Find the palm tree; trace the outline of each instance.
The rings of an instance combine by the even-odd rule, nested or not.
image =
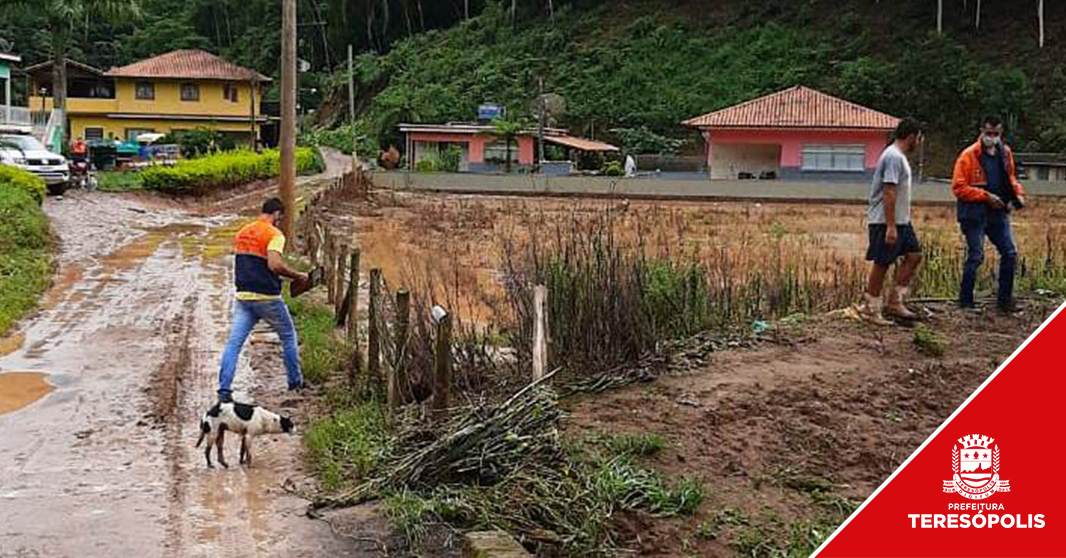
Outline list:
[[[0,7],[7,8],[23,9],[44,18],[51,37],[53,64],[53,100],[55,109],[61,109],[65,107],[67,79],[66,60],[76,25],[93,16],[115,21],[139,17],[141,13],[140,0],[0,0]]]
[[[494,132],[496,135],[504,138],[506,145],[506,156],[505,163],[506,172],[510,173],[512,169],[512,160],[511,156],[512,148],[512,143],[518,136],[523,128],[523,123],[514,120],[496,119],[492,122],[495,128]]]

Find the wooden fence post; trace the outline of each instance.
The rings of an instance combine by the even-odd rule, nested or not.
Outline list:
[[[410,296],[408,291],[401,289],[396,294],[396,328],[395,347],[396,361],[390,368],[386,386],[388,407],[391,412],[395,412],[403,402],[403,397],[400,391],[406,380],[406,364],[409,329],[409,312]]]
[[[347,320],[346,324],[347,328],[347,338],[356,351],[358,351],[358,322],[357,318],[358,298],[358,292],[360,272],[360,259],[361,255],[360,250],[357,248],[351,251],[349,267],[349,281],[348,292],[345,298],[345,311]]]
[[[346,271],[348,248],[347,244],[339,244],[335,250],[335,270],[334,305],[335,317],[339,317],[347,309],[345,306],[346,302],[345,291]]]
[[[533,367],[533,382],[542,379],[547,372],[547,338],[546,325],[547,317],[546,313],[547,287],[543,285],[536,285],[534,289],[534,324],[532,353]]]
[[[379,327],[381,286],[381,270],[373,267],[370,271],[368,314],[368,349],[367,353],[368,363],[367,371],[369,381],[380,382],[380,331]]]
[[[336,261],[335,254],[335,244],[333,236],[329,229],[325,229],[323,254],[324,258],[324,279],[326,283],[327,291],[327,302],[332,304],[335,300],[335,287],[336,283],[335,272],[335,265]]]
[[[451,380],[452,357],[451,350],[451,317],[442,307],[434,306],[434,313],[437,333],[435,356],[435,364],[433,388],[433,395],[431,411],[438,417],[443,417],[448,407],[448,402]]]

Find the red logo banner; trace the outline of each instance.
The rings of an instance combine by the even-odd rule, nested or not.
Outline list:
[[[1054,467],[1066,460],[1066,445],[1060,442],[1066,434],[1066,315],[1062,306],[849,518],[813,555],[821,557],[1066,557],[1066,492],[1066,483],[1055,480]]]

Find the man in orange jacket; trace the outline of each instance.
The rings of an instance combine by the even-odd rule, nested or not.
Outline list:
[[[974,292],[977,273],[984,259],[984,237],[988,236],[1000,255],[998,298],[999,309],[1009,312],[1014,309],[1013,289],[1017,255],[1009,217],[1011,208],[1020,209],[1025,206],[1025,192],[1016,175],[1016,168],[1012,150],[1003,142],[1003,122],[999,117],[989,116],[982,121],[982,134],[976,143],[963,151],[956,162],[952,184],[952,190],[957,199],[957,218],[966,241],[968,254],[960,288],[959,303],[962,308],[975,309]]]

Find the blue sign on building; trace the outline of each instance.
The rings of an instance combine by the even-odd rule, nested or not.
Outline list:
[[[500,105],[492,104],[481,104],[478,109],[478,116],[479,120],[492,120],[504,117],[504,109]]]

